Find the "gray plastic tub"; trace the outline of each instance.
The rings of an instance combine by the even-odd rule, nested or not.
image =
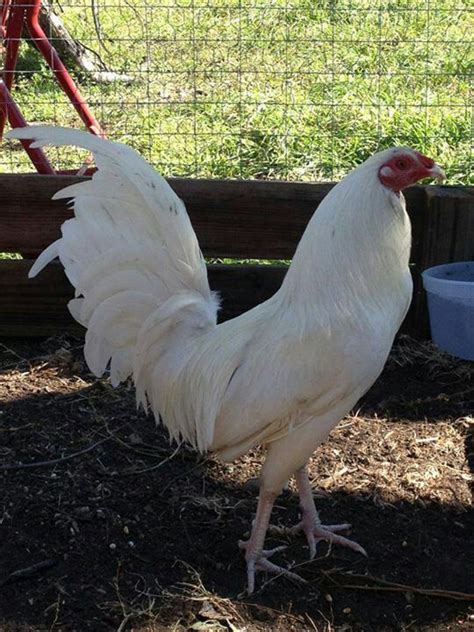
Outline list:
[[[467,261],[442,265],[427,269],[422,274],[424,287],[427,293],[431,332],[433,340],[440,349],[466,360],[474,360],[474,261]]]

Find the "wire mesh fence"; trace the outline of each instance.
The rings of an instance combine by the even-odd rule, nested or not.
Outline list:
[[[168,0],[134,2],[130,0],[59,0],[43,6],[51,8],[67,34],[83,48],[75,56],[68,52],[66,38],[49,23],[49,38],[60,52],[91,109],[109,137],[132,145],[166,175],[207,177],[276,178],[319,181],[336,179],[377,149],[404,143],[435,157],[446,167],[450,183],[469,183],[472,159],[472,9],[468,1],[458,0],[272,0]],[[82,127],[81,121],[45,63],[24,32],[12,93],[28,122]],[[4,141],[1,149],[0,170],[6,172],[33,170],[23,150]],[[77,167],[80,162],[75,152],[54,152],[53,161],[59,167]]]

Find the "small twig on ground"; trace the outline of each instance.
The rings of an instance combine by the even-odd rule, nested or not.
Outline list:
[[[38,467],[44,467],[53,465],[67,461],[82,455],[93,450],[101,444],[111,439],[117,438],[111,432],[108,436],[104,437],[83,449],[73,453],[56,459],[27,463],[23,463],[7,465],[0,465],[0,471],[6,471],[26,469]],[[117,427],[116,430],[119,430],[129,423],[127,421]]]
[[[19,569],[10,573],[0,584],[3,585],[9,582],[29,577],[37,573],[50,568],[55,565],[57,561],[53,559],[48,559],[37,563],[25,568]]]
[[[209,603],[218,612],[220,620],[225,620],[233,630],[230,620],[234,620],[244,624],[244,620],[238,609],[231,599],[217,595],[206,588],[200,574],[194,567],[182,560],[178,559],[175,561],[192,573],[194,582],[179,582],[180,592],[175,594],[166,589],[165,593],[168,598],[184,598],[190,601],[204,604]]]
[[[14,356],[18,359],[18,362],[14,362],[6,364],[1,364],[2,370],[8,370],[14,368],[20,369],[21,365],[27,364],[29,365],[28,369],[31,370],[41,368],[48,365],[57,355],[57,352],[46,353],[28,358],[23,357],[3,343],[0,343],[0,348],[6,352]],[[73,351],[81,347],[81,345],[77,345],[76,347],[72,347],[67,351]],[[34,363],[39,361],[46,361],[41,365],[33,366]]]
[[[434,597],[458,600],[474,601],[474,593],[468,593],[439,589],[431,589],[393,582],[387,581],[380,578],[369,575],[346,573],[341,572],[321,571],[323,575],[329,579],[337,586],[341,588],[345,588],[374,591],[411,592],[417,594]],[[340,583],[335,580],[334,576],[343,577],[347,579],[353,579],[372,582],[379,585],[366,585],[347,583]]]
[[[141,441],[139,445],[145,447],[136,447],[130,443],[121,439],[118,435],[113,435],[114,440],[120,445],[137,454],[144,455],[148,457],[156,457],[159,453],[165,454],[169,454],[169,448],[161,448],[157,446],[143,442]],[[103,419],[104,427],[109,436],[113,434],[109,427],[106,419]],[[159,466],[160,465],[152,466],[152,469]],[[126,475],[130,472],[125,472]],[[137,472],[133,471],[132,474]]]
[[[278,610],[262,604],[257,603],[248,601],[243,601],[244,604],[249,607],[260,611],[269,613],[276,616],[285,617],[299,623],[303,623],[304,621],[303,617],[287,612],[283,610]]]
[[[133,614],[134,613],[130,612],[129,613],[125,615],[120,624],[118,628],[117,627],[117,632],[123,632],[125,629],[128,623],[133,616]]]
[[[17,358],[22,362],[26,362],[27,360],[21,356],[15,351],[4,344],[2,343],[0,343],[0,348],[1,348],[8,353],[15,356]]]
[[[50,460],[33,462],[31,463],[23,463],[7,465],[0,465],[0,471],[6,471],[26,469],[30,468],[51,466],[77,457],[91,451],[101,444],[111,439],[113,437],[108,436],[77,452],[54,459]]]
[[[124,475],[140,474],[158,469],[163,465],[174,458],[178,452],[181,448],[181,445],[178,445],[174,451],[167,457],[156,464],[152,466],[145,468],[141,469],[137,469],[128,472],[124,472]]]

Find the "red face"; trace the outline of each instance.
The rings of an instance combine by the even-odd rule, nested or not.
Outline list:
[[[416,151],[402,151],[398,152],[381,166],[378,173],[379,179],[383,185],[395,192],[399,192],[403,189],[425,178],[443,178],[444,175],[440,167],[431,159]]]

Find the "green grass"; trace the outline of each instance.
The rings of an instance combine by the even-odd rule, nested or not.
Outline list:
[[[0,252],[0,259],[18,260],[23,258],[21,256],[19,253],[10,253]]]
[[[99,5],[99,17],[106,51],[97,40],[89,1],[61,0],[62,18],[75,37],[100,53],[107,65],[116,72],[128,73],[135,79],[132,84],[96,84],[86,76],[76,76],[79,86],[110,137],[133,145],[166,175],[209,177],[276,178],[296,180],[330,180],[338,178],[379,148],[405,144],[427,153],[445,166],[450,184],[470,182],[472,119],[470,80],[472,61],[468,39],[473,17],[466,0],[403,0],[399,1],[337,0],[168,0],[134,3],[123,0],[103,0]],[[79,127],[79,118],[59,92],[44,62],[24,44],[20,61],[22,70],[14,93],[28,120]],[[22,151],[9,148],[0,161],[0,171],[32,170]],[[80,161],[73,151],[52,154],[58,165],[75,167]]]

